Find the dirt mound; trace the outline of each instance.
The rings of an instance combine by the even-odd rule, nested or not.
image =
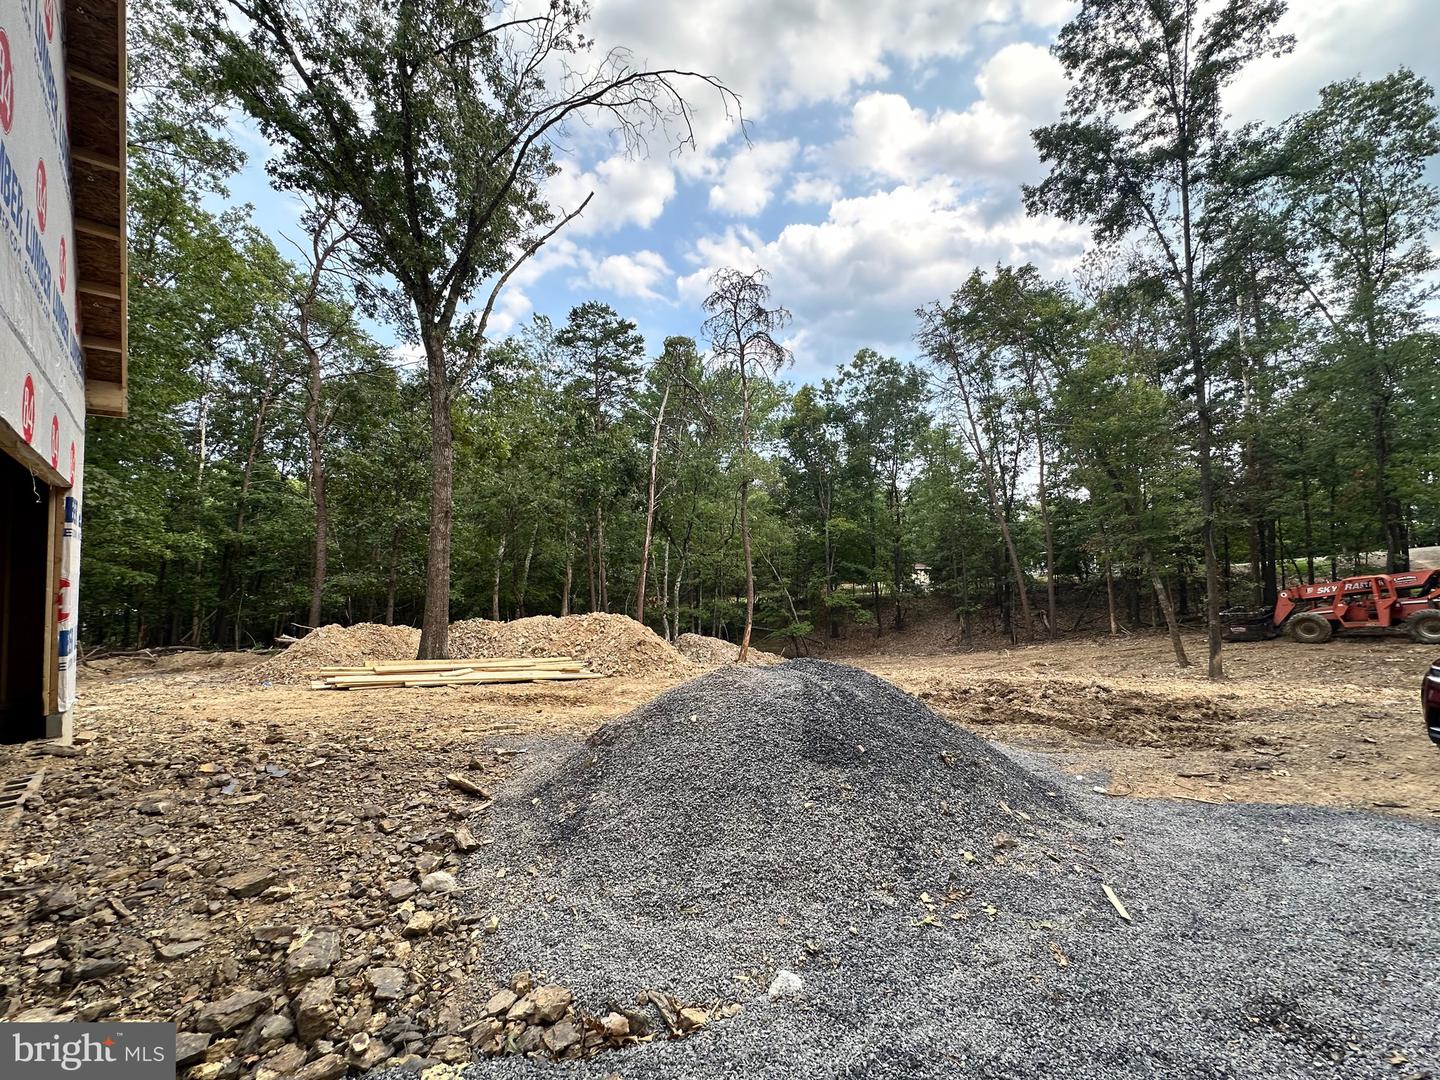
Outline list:
[[[739,653],[739,646],[723,639],[692,633],[683,633],[677,639],[675,647],[683,657],[693,663],[706,667],[714,667],[737,662]],[[750,665],[765,666],[784,662],[784,657],[752,647],[746,661]]]
[[[396,660],[413,659],[418,651],[420,632],[416,628],[367,623],[346,627],[331,623],[312,631],[280,654],[244,671],[246,681],[299,682],[309,679],[308,673],[325,666],[351,666],[374,660]]]
[[[1235,731],[1240,719],[1225,705],[1205,697],[1183,697],[1117,687],[1094,681],[1075,681],[1031,676],[1019,681],[990,678],[969,679],[948,677],[920,691],[918,696],[955,721],[975,725],[1016,724],[1056,728],[1080,735],[1137,746],[1204,746],[1233,750],[1240,740]]]
[[[453,657],[477,658],[503,656],[528,657],[570,656],[587,662],[591,669],[611,676],[684,672],[687,663],[677,651],[647,627],[626,616],[601,612],[563,617],[537,616],[508,622],[474,619],[453,623],[450,629],[450,652]]]

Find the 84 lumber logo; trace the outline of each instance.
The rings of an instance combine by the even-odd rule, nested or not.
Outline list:
[[[17,1023],[0,1026],[0,1075],[9,1080],[89,1080],[161,1080],[174,1074],[175,1025],[163,1023],[86,1024],[80,1023]]]

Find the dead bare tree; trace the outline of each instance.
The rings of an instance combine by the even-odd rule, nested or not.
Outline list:
[[[711,292],[702,305],[709,316],[703,326],[711,347],[712,362],[723,370],[733,373],[739,382],[741,409],[737,466],[739,473],[739,522],[746,578],[746,613],[738,660],[743,663],[747,658],[754,622],[755,582],[749,516],[749,495],[753,478],[751,419],[754,381],[771,377],[789,363],[792,353],[775,339],[791,319],[787,309],[769,306],[768,272],[759,268],[747,273],[729,267],[715,271],[710,280]]]

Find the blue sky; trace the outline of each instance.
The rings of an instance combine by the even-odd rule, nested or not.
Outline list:
[[[793,378],[818,380],[864,345],[910,358],[913,308],[953,291],[972,267],[1033,260],[1046,273],[1065,274],[1085,251],[1085,232],[1065,223],[1024,216],[1018,186],[1040,175],[1027,132],[1057,115],[1066,83],[1046,48],[1075,5],[1068,0],[911,0],[719,0],[680,4],[641,0],[595,0],[592,30],[600,45],[624,45],[649,64],[711,72],[740,92],[750,125],[748,145],[711,99],[700,96],[699,148],[673,156],[657,138],[648,157],[627,156],[598,130],[572,131],[551,195],[563,209],[595,192],[587,212],[515,277],[500,303],[498,329],[502,332],[539,311],[560,323],[571,305],[601,298],[638,323],[653,354],[666,334],[699,334],[705,279],[719,265],[771,270],[774,301],[792,311]],[[1313,103],[1319,86],[1352,76],[1376,77],[1403,64],[1440,83],[1440,27],[1435,0],[1293,0],[1283,27],[1299,39],[1293,54],[1254,65],[1234,88],[1227,103],[1236,120],[1278,120]],[[294,198],[271,190],[263,170],[265,146],[252,130],[236,125],[250,162],[231,194],[254,205],[256,221],[274,236],[298,236]]]

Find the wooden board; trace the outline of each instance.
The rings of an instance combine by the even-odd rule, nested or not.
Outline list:
[[[569,657],[547,657],[543,658],[462,658],[450,660],[374,661],[352,666],[331,666],[315,669],[306,674],[321,676],[355,674],[384,674],[446,670],[463,667],[481,670],[502,669],[506,670],[580,667],[582,662]]]
[[[402,687],[487,684],[492,683],[513,683],[535,681],[568,681],[603,678],[602,674],[584,671],[531,670],[525,671],[402,673],[344,676],[337,676],[311,683],[315,688],[356,689],[375,687]]]

